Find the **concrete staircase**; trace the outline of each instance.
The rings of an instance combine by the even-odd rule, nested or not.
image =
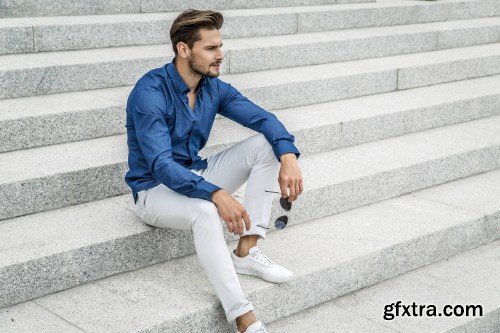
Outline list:
[[[467,331],[496,332],[500,330],[500,297],[500,286],[494,266],[499,255],[500,219],[500,6],[499,0],[386,1],[315,0],[189,1],[146,0],[73,2],[68,0],[36,1],[11,0],[0,4],[0,251],[0,332],[232,332],[236,328],[225,320],[223,310],[196,255],[191,232],[150,227],[135,217],[130,191],[123,179],[127,166],[124,106],[133,84],[143,73],[172,59],[167,29],[180,10],[191,7],[221,9],[227,20],[223,29],[225,55],[222,77],[255,102],[274,113],[296,137],[306,189],[290,213],[290,225],[282,231],[271,230],[267,241],[258,244],[272,259],[295,272],[296,280],[278,285],[240,275],[241,286],[270,332],[405,331]],[[401,318],[382,320],[383,305],[398,301],[444,304],[450,294],[455,304],[484,304],[483,317]],[[216,153],[256,133],[222,117],[217,118],[203,157]],[[229,249],[235,248],[236,236],[225,233]],[[272,218],[282,214],[276,197]],[[429,289],[421,295],[411,284]],[[235,194],[242,201],[244,187]],[[474,271],[460,275],[465,267]],[[432,294],[439,289],[449,293]]]

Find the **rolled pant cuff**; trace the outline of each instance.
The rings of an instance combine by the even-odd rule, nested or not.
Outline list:
[[[254,310],[253,304],[250,302],[247,303],[238,309],[233,311],[229,313],[226,313],[226,317],[229,323],[231,323],[235,321],[237,317],[238,317],[250,311]]]
[[[265,240],[266,239],[266,235],[267,229],[264,228],[259,226],[252,226],[248,231],[244,229],[243,235],[241,236],[255,235],[259,235],[261,239]]]

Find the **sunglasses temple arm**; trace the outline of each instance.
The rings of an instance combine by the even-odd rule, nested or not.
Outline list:
[[[281,194],[281,192],[271,191],[265,190],[265,192],[272,193]]]

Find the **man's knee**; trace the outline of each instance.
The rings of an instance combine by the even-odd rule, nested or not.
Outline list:
[[[252,142],[253,145],[258,152],[262,152],[273,153],[272,145],[268,142],[265,136],[261,133],[255,135],[251,138]]]
[[[213,229],[217,230],[222,229],[221,220],[217,208],[214,203],[206,200],[201,199],[197,203],[195,209],[194,207],[195,212],[195,216],[193,224],[197,224],[204,229]]]

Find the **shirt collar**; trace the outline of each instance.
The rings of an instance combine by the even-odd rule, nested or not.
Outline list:
[[[190,90],[182,78],[180,74],[176,68],[174,64],[175,60],[175,56],[171,62],[167,64],[166,69],[169,77],[177,94],[186,94]],[[200,89],[207,83],[208,77],[204,76],[203,76],[200,81],[199,86]]]

